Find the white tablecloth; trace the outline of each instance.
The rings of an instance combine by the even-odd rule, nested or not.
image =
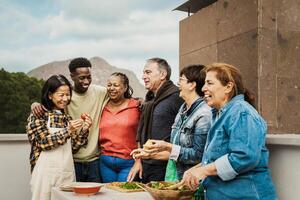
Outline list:
[[[62,191],[58,188],[53,188],[52,191],[51,200],[154,200],[148,192],[138,192],[124,193],[113,190],[103,187],[102,187],[98,193],[94,195],[86,196],[78,195],[73,192],[66,192]]]

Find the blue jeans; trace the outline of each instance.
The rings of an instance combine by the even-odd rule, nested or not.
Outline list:
[[[89,162],[75,162],[75,167],[76,181],[79,182],[102,182],[101,179],[99,167],[99,159],[96,159],[96,160]]]
[[[134,160],[132,159],[128,160],[120,158],[109,156],[101,155],[99,165],[100,163],[100,171],[102,175],[102,179],[104,183],[113,182],[117,181],[118,182],[126,182],[128,174],[134,163]]]

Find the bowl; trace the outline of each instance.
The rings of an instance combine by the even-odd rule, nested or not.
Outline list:
[[[143,184],[144,189],[148,191],[152,197],[156,200],[190,200],[195,192],[196,191],[194,191],[187,189],[182,190],[176,189],[173,190],[160,188],[161,189],[155,188],[153,188],[153,184],[155,184],[159,183],[162,185],[169,186],[173,184],[175,184],[175,182],[170,182],[158,181],[154,181],[156,182],[151,182],[147,184]]]
[[[73,190],[76,194],[81,195],[93,195],[99,192],[100,188],[105,185],[104,184],[92,182],[74,182],[76,183],[72,184]]]

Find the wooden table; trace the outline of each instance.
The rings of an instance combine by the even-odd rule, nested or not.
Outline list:
[[[58,188],[53,188],[52,191],[51,200],[105,200],[141,200],[154,200],[148,192],[138,192],[124,193],[109,189],[105,187],[102,187],[98,193],[94,195],[86,196],[78,195],[73,192],[68,192],[62,191]]]

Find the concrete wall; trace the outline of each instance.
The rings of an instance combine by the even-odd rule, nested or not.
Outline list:
[[[242,73],[247,87],[254,92],[257,98],[257,103],[258,109],[268,123],[270,133],[293,133],[300,134],[300,33],[300,0],[220,0],[215,3],[201,10],[180,22],[180,46],[179,55],[180,69],[190,64],[208,64],[214,62],[223,62],[232,64],[240,69]]]
[[[0,157],[1,161],[0,170],[0,198],[4,200],[30,200],[30,191],[29,180],[30,182],[29,162],[28,158],[30,150],[29,144],[27,140],[27,136],[24,134],[20,135],[10,134],[0,134]],[[279,200],[298,200],[300,195],[299,184],[298,185],[300,174],[300,162],[299,158],[300,146],[300,135],[289,135],[285,134],[283,135],[267,135],[267,142],[270,152],[270,167],[273,180],[275,184]]]
[[[300,196],[299,184],[300,174],[300,162],[299,158],[300,146],[300,135],[294,135],[284,134],[278,135],[268,135],[267,141],[268,145],[268,148],[270,152],[270,156],[269,165],[271,170],[271,174],[276,188],[277,195],[279,200],[298,200]]]
[[[23,134],[0,134],[0,158],[1,162],[0,167],[0,199],[5,200],[27,200],[31,199],[29,182],[30,180],[30,171],[29,158],[30,148],[29,143],[27,139],[27,135]]]

